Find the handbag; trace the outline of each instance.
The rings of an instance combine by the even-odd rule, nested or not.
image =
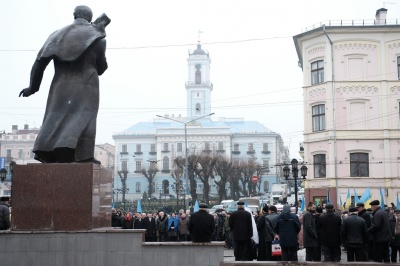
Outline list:
[[[177,231],[173,230],[169,230],[171,231],[168,231],[168,235],[171,236],[176,237],[177,235]]]
[[[281,248],[279,240],[275,240],[273,241],[272,242],[271,248],[272,254],[272,256],[281,256],[282,254]]]

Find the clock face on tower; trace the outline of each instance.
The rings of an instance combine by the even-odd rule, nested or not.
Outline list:
[[[201,64],[196,64],[195,68],[196,66],[196,69],[199,69],[197,70],[201,69]]]

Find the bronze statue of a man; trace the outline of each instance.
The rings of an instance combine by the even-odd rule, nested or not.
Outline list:
[[[92,12],[88,6],[77,6],[74,11],[74,22],[67,26],[51,34],[39,52],[31,71],[30,86],[20,92],[19,96],[27,97],[38,91],[42,80],[43,74],[48,64],[53,60],[55,72],[50,88],[42,126],[35,142],[33,150],[35,154],[35,159],[44,163],[57,163],[86,162],[100,164],[94,157],[94,153],[96,130],[96,121],[99,105],[99,75],[103,74],[108,67],[105,55],[106,47],[105,28],[111,20],[104,14],[91,24]]]

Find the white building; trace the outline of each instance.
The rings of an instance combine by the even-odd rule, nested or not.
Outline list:
[[[325,25],[310,29],[293,37],[303,75],[304,115],[304,161],[308,163],[308,174],[305,191],[306,201],[320,202],[326,198],[329,190],[332,204],[338,204],[345,201],[349,190],[354,201],[354,188],[359,198],[369,188],[374,199],[380,199],[380,191],[382,187],[385,204],[395,203],[400,191],[400,160],[400,120],[399,116],[400,94],[400,25],[395,21],[386,20],[386,9],[378,9],[375,20],[345,21],[327,21]]]
[[[157,162],[157,166],[160,171],[156,175],[153,181],[154,187],[154,196],[158,197],[169,194],[176,195],[174,190],[176,181],[170,176],[174,166],[174,159],[180,156],[185,158],[185,143],[187,143],[188,154],[207,154],[213,156],[222,156],[234,164],[238,164],[242,161],[254,160],[260,165],[270,171],[262,175],[260,189],[261,193],[269,192],[269,187],[273,184],[281,181],[282,176],[281,167],[274,167],[288,161],[288,150],[284,145],[281,136],[256,121],[246,121],[242,119],[224,118],[213,120],[211,103],[212,101],[211,94],[213,87],[210,77],[210,66],[211,60],[208,53],[198,44],[194,51],[189,52],[188,63],[188,79],[186,83],[187,103],[187,117],[175,116],[168,116],[156,118],[151,122],[140,122],[122,132],[113,135],[116,150],[115,167],[114,189],[121,189],[122,186],[118,172],[123,171],[127,172],[127,186],[129,190],[125,197],[130,200],[141,198],[144,192],[148,190],[149,185],[147,179],[141,172],[143,168],[148,169],[151,164]],[[217,195],[216,185],[211,181],[211,194]],[[202,187],[201,182],[197,182],[197,193],[202,195]]]

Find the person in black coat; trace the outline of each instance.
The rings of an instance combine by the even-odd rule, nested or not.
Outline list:
[[[389,253],[389,243],[391,239],[391,233],[390,229],[388,216],[386,212],[381,209],[379,200],[373,200],[370,204],[373,211],[373,216],[371,226],[367,231],[368,233],[372,234],[373,238],[374,246],[374,261],[377,262],[390,262]]]
[[[367,227],[367,229],[371,227],[371,217],[370,213],[368,213],[363,202],[358,202],[356,205],[356,207],[358,211],[358,216],[362,218],[365,222]],[[373,238],[371,234],[367,234],[368,238],[368,240],[366,244],[364,246],[365,251],[367,260],[369,259],[372,260],[374,256],[373,255]]]
[[[239,201],[237,204],[238,209],[231,214],[229,221],[229,226],[233,234],[233,238],[235,243],[234,252],[235,257],[235,261],[253,261],[251,249],[251,239],[253,235],[252,222],[253,217],[249,212],[244,209],[244,202]]]
[[[7,196],[3,196],[0,200],[0,230],[8,230],[11,226],[10,220],[9,201],[9,197]]]
[[[340,230],[342,221],[340,216],[334,213],[334,206],[331,204],[327,204],[325,208],[326,208],[326,214],[319,216],[318,226],[318,230],[320,233],[320,241],[324,256],[324,261],[327,262],[333,261],[336,262],[340,261],[341,257],[341,251],[340,247],[341,245]]]
[[[346,248],[347,252],[347,261],[351,262],[352,261],[367,261],[367,255],[364,247],[368,240],[367,227],[364,219],[363,219],[357,215],[357,208],[353,207],[349,209],[349,216],[343,220],[341,228],[341,237],[342,241]]]
[[[113,208],[112,211],[112,227],[122,227],[122,219],[117,213],[115,208]]]
[[[297,253],[298,247],[298,233],[300,232],[301,226],[298,216],[290,212],[290,205],[286,204],[283,208],[282,214],[277,217],[275,226],[274,230],[279,236],[280,244],[282,252],[282,261],[298,261]]]
[[[145,239],[146,242],[156,242],[157,238],[156,228],[156,224],[155,217],[154,219],[152,213],[149,213],[145,219],[144,226],[146,230]]]
[[[305,247],[306,251],[306,261],[316,261],[316,250],[318,245],[317,240],[318,239],[317,234],[314,216],[315,212],[315,205],[313,202],[309,202],[307,212],[304,213],[303,218],[303,246]]]
[[[257,261],[270,261],[272,256],[272,242],[274,239],[275,234],[269,223],[266,222],[266,217],[268,214],[269,207],[265,206],[262,211],[262,215],[258,217],[257,224],[257,229],[259,237],[259,240]]]
[[[207,212],[208,206],[204,203],[199,204],[199,210],[191,215],[189,220],[188,229],[192,239],[192,242],[211,242],[215,227],[214,217]]]

